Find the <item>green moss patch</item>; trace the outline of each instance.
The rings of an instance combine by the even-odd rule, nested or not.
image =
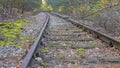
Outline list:
[[[28,24],[29,24],[29,22],[25,20],[21,20],[17,21],[8,23],[4,23],[0,22],[0,46],[4,46],[17,45],[16,42],[18,41],[22,41],[27,40],[25,37],[21,36],[22,30],[23,32],[22,28]],[[19,46],[22,47],[23,49],[23,46]],[[19,47],[18,46],[18,48],[19,48]]]

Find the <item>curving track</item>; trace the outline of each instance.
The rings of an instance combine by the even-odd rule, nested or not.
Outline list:
[[[39,40],[39,44],[37,44],[37,48],[31,58],[32,58],[29,62],[28,68],[119,68],[120,66],[120,53],[118,49],[115,49],[115,47],[110,47],[109,44],[104,43],[104,42],[99,39],[98,39],[92,34],[88,34],[90,33],[86,32],[82,29],[77,27],[69,22],[55,16],[50,15],[50,21],[47,28],[45,30],[43,34],[42,36],[41,34],[41,39]],[[24,62],[23,65],[24,66]],[[22,67],[24,68],[26,67]]]

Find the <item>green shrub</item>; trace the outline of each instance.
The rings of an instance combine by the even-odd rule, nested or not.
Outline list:
[[[16,41],[24,41],[28,39],[22,36],[21,37],[22,30],[20,29],[28,24],[28,21],[22,20],[20,20],[18,21],[7,23],[0,23],[0,40],[1,38],[0,42],[0,46],[7,46],[15,44]],[[15,46],[18,48],[23,48],[23,46]]]
[[[85,52],[85,49],[84,48],[80,48],[76,51],[81,52]]]
[[[42,49],[41,52],[44,53],[48,53],[49,51],[50,50]]]

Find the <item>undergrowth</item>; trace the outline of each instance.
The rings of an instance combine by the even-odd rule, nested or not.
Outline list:
[[[20,46],[17,46],[15,45],[18,40],[19,41],[23,41],[28,39],[27,38],[23,36],[21,36],[22,30],[23,32],[22,28],[28,24],[29,24],[29,22],[25,20],[21,20],[17,21],[8,23],[4,23],[0,22],[0,46],[13,46],[14,45],[16,46],[15,47],[19,48],[23,48],[23,45],[21,44],[17,44]]]

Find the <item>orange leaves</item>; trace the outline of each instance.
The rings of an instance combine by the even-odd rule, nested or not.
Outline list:
[[[20,68],[20,66],[17,62],[16,67],[16,68]]]
[[[36,68],[45,68],[42,66],[38,67]]]

